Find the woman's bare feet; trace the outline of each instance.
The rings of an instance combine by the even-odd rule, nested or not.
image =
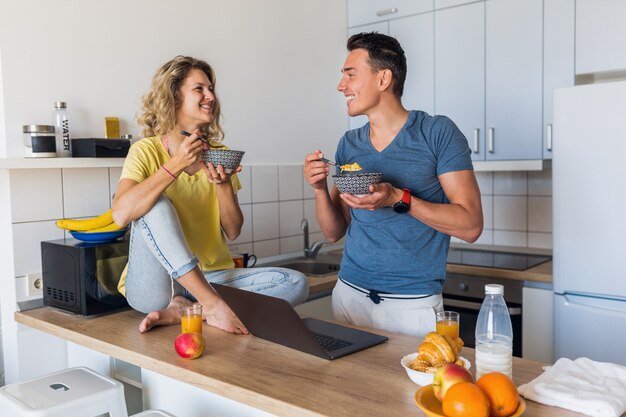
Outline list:
[[[176,324],[181,322],[180,307],[183,305],[188,305],[193,303],[183,296],[175,296],[170,302],[168,306],[164,309],[150,312],[142,321],[139,326],[139,331],[142,333],[146,332],[155,326],[162,325],[169,325]]]
[[[239,334],[250,334],[247,329],[228,306],[221,298],[217,298],[212,304],[211,309],[204,308],[205,310],[204,314],[207,324],[218,328],[230,333]]]

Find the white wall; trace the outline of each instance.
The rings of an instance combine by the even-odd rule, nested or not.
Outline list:
[[[159,66],[177,54],[186,54],[207,60],[217,71],[217,91],[222,101],[227,145],[247,151],[243,164],[264,164],[301,163],[305,154],[318,147],[332,155],[339,137],[347,128],[345,101],[336,90],[345,53],[346,23],[346,2],[336,0],[237,0],[219,1],[111,0],[104,3],[91,0],[0,0],[0,40],[5,124],[4,130],[0,132],[0,156],[21,157],[23,153],[21,126],[28,123],[50,124],[54,100],[66,100],[71,113],[74,137],[104,137],[104,116],[120,116],[123,133],[140,134],[135,121],[141,97],[148,89],[153,74]]]

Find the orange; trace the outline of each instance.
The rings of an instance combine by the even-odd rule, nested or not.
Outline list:
[[[450,387],[446,393],[442,402],[442,409],[445,416],[450,417],[489,417],[490,407],[489,400],[483,391],[476,384],[469,382],[460,382]]]
[[[517,409],[520,403],[517,389],[515,385],[509,377],[499,372],[492,372],[481,376],[476,383],[485,393],[489,400],[491,408],[491,417],[505,417],[514,413]]]

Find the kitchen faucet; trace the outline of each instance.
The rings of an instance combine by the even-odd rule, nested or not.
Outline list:
[[[315,241],[311,247],[309,247],[309,228],[308,219],[304,218],[301,223],[301,228],[304,232],[304,254],[305,258],[314,259],[324,244],[328,244],[331,242],[325,241]]]

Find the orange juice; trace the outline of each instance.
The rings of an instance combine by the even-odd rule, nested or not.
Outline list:
[[[201,315],[185,315],[181,317],[181,321],[182,333],[202,333],[202,325],[203,321]]]
[[[436,322],[436,332],[441,335],[447,335],[454,338],[459,337],[459,325],[458,321],[450,320],[442,320]]]

